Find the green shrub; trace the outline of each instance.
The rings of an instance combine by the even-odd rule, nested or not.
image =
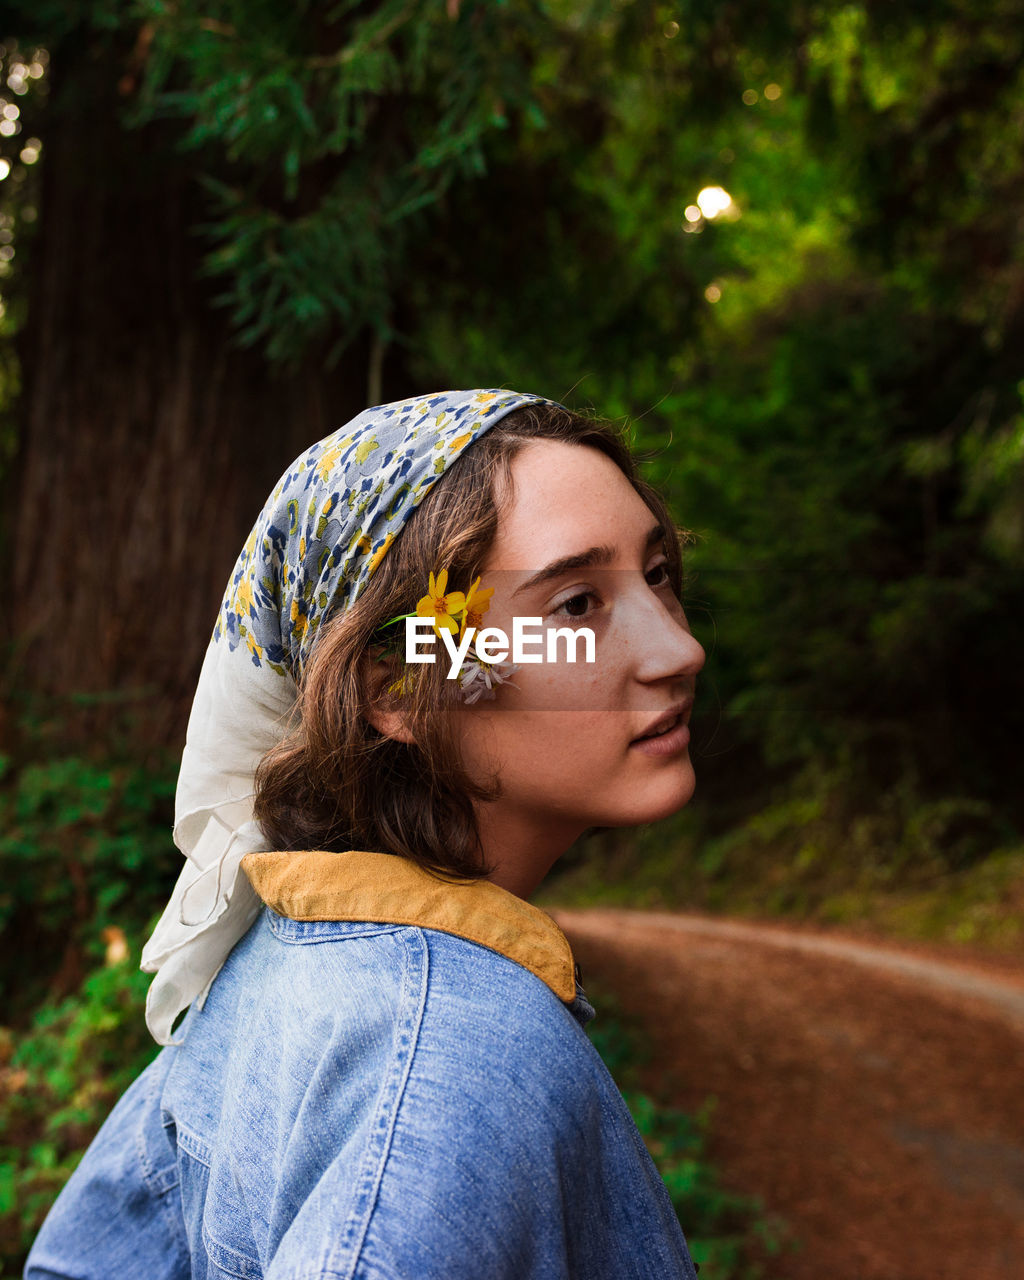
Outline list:
[[[104,930],[114,927],[134,937],[167,899],[182,862],[169,835],[173,818],[174,778],[170,768],[149,769],[130,763],[96,762],[76,756],[39,761],[30,759],[16,764],[8,757],[0,757],[0,927],[5,941],[0,957],[0,986],[7,1020],[15,1024],[48,995],[57,996],[73,991],[104,954]],[[35,957],[30,973],[25,970],[24,955]]]
[[[94,970],[74,996],[44,1003],[34,1014],[31,1027],[21,1034],[0,1028],[0,1275],[19,1275],[24,1257],[49,1208],[119,1096],[158,1052],[144,1022],[145,994],[151,977],[138,969],[138,949],[128,948],[124,957]]]
[[[638,1074],[650,1060],[650,1048],[635,1022],[626,1016],[617,1001],[607,990],[587,987],[600,1012],[588,1026],[590,1037],[616,1082],[663,1179],[687,1239],[692,1258],[718,1280],[757,1280],[764,1275],[762,1256],[774,1256],[785,1246],[782,1224],[766,1215],[761,1200],[729,1191],[720,1185],[719,1174],[707,1155],[708,1130],[717,1099],[709,1097],[695,1115],[659,1103],[639,1087]]]
[[[144,1001],[150,978],[138,969],[141,944],[169,894],[182,862],[172,842],[174,771],[169,757],[148,764],[125,758],[103,759],[52,755],[53,736],[24,727],[16,752],[0,757],[0,976],[6,1026],[0,1028],[0,1276],[19,1275],[27,1249],[55,1197],[121,1093],[158,1051],[144,1023]]]

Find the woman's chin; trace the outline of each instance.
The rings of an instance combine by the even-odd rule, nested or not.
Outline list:
[[[656,787],[653,783],[638,794],[634,793],[630,807],[632,815],[613,825],[626,826],[636,826],[655,823],[671,816],[685,807],[694,794],[696,780],[693,769],[687,758],[685,767],[673,772],[673,776],[661,779]]]

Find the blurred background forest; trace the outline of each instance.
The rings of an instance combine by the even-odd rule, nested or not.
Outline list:
[[[709,657],[693,727],[698,797],[666,825],[582,842],[551,881],[544,900],[625,902],[821,921],[1020,951],[1024,897],[1024,799],[1018,756],[1024,729],[1024,6],[1011,0],[654,2],[650,0],[301,0],[275,6],[251,0],[3,0],[0,9],[0,558],[5,609],[0,700],[0,967],[5,997],[0,1046],[0,1254],[11,1266],[105,1110],[154,1049],[142,1021],[138,951],[181,866],[169,836],[175,774],[192,692],[223,586],[265,493],[297,452],[371,403],[444,387],[511,386],[629,422],[646,469],[697,538],[689,559],[688,613]],[[714,1195],[697,1236],[722,1235]]]

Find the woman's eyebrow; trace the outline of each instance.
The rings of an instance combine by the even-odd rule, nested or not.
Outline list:
[[[589,548],[582,552],[560,558],[552,562],[522,583],[512,594],[512,598],[535,587],[559,577],[564,574],[578,569],[605,566],[616,557],[616,548],[603,544]],[[648,533],[645,545],[646,549],[665,538],[665,528],[660,524],[656,524]]]

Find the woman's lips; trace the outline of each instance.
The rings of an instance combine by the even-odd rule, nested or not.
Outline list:
[[[643,738],[635,740],[630,743],[630,749],[654,756],[664,756],[676,754],[687,748],[690,740],[690,732],[687,724],[680,719],[679,723],[665,734],[659,736]]]

